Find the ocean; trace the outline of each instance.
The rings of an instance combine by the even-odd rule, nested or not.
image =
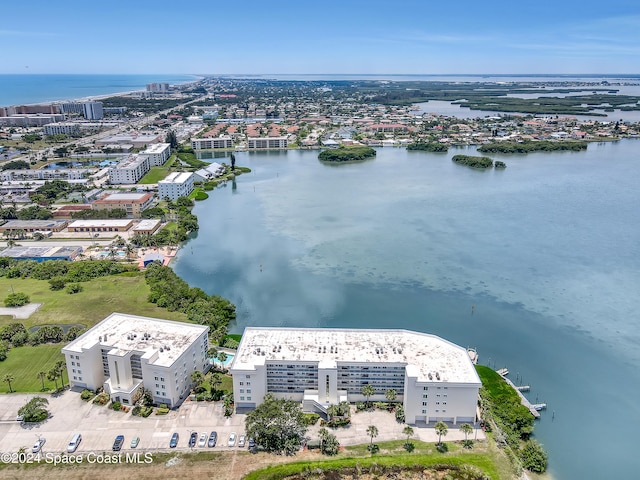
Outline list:
[[[247,325],[268,326],[402,328],[437,334],[460,345],[478,348],[482,364],[509,368],[513,379],[532,386],[528,399],[549,404],[536,426],[536,436],[550,452],[550,471],[556,479],[634,478],[640,467],[634,425],[640,424],[640,407],[635,400],[640,393],[640,341],[636,308],[640,300],[640,225],[637,220],[638,141],[628,140],[613,143],[591,144],[586,152],[538,153],[516,156],[493,156],[508,163],[505,171],[477,171],[452,163],[451,156],[457,153],[474,154],[475,148],[449,150],[448,155],[408,151],[398,148],[378,148],[376,159],[349,165],[324,165],[317,160],[317,151],[236,153],[237,163],[253,170],[211,192],[209,199],[195,206],[201,229],[179,252],[173,269],[193,286],[230,298],[238,307],[238,319],[231,329],[239,333]]]
[[[127,75],[107,74],[103,75],[59,74],[0,74],[0,106],[42,103],[65,100],[70,100],[140,90],[144,90],[147,83],[164,82],[172,84],[185,83],[196,80],[200,77],[189,75]]]

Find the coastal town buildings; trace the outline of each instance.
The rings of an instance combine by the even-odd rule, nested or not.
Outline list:
[[[149,157],[145,155],[138,155],[134,154],[121,161],[116,165],[108,169],[109,177],[109,182],[114,185],[121,184],[135,184],[150,170]]]
[[[154,402],[174,407],[183,402],[188,394],[192,384],[190,377],[194,371],[206,371],[209,366],[207,359],[209,326],[205,326],[118,313],[113,313],[63,348],[69,380],[72,388],[96,390],[102,387],[110,396],[112,401],[132,406],[142,393],[142,387],[151,392]]]
[[[215,138],[191,138],[191,145],[194,150],[215,149],[229,149],[233,148],[233,139],[229,136],[222,136]]]
[[[84,102],[83,105],[83,114],[86,120],[101,120],[103,117],[103,106],[102,102]]]
[[[173,201],[178,199],[180,197],[187,197],[193,190],[194,174],[189,172],[173,172],[166,177],[165,179],[158,182],[158,195],[160,199],[168,198]]]
[[[265,394],[270,393],[279,398],[287,398],[302,402],[305,411],[325,413],[330,405],[343,401],[354,402],[367,400],[361,389],[367,384],[374,388],[373,401],[384,401],[386,391],[391,389],[397,391],[397,400],[403,402],[407,424],[430,423],[437,421],[460,422],[475,422],[478,393],[481,383],[466,349],[433,335],[403,330],[392,330],[300,328],[269,328],[247,327],[230,368],[234,384],[234,399],[237,408],[254,408],[262,402]]]
[[[171,149],[170,144],[166,143],[157,143],[149,146],[143,151],[138,155],[142,156],[147,157],[150,166],[162,166],[169,158],[171,154]]]
[[[134,218],[140,218],[142,212],[152,206],[155,196],[151,193],[140,193],[133,192],[129,193],[117,193],[107,194],[92,203],[93,210],[103,210],[124,209],[127,213],[127,217]]]
[[[285,135],[280,137],[264,137],[248,138],[247,145],[249,149],[286,149],[288,146],[288,139]]]

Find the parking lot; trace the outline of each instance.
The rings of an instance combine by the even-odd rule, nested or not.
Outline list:
[[[160,416],[153,414],[147,418],[136,417],[128,413],[114,411],[105,406],[96,405],[82,401],[78,393],[67,391],[56,397],[47,396],[52,417],[38,425],[27,425],[16,421],[16,413],[33,395],[12,394],[0,396],[0,442],[3,451],[16,452],[22,447],[31,452],[31,447],[40,435],[46,438],[46,443],[42,450],[46,452],[66,452],[67,445],[74,434],[79,432],[82,436],[82,441],[76,453],[110,451],[116,435],[124,435],[123,451],[130,450],[130,441],[136,436],[141,437],[137,450],[142,451],[152,451],[169,450],[169,442],[174,431],[180,435],[177,450],[189,450],[188,443],[191,432],[208,433],[214,430],[219,434],[216,449],[233,450],[227,446],[228,436],[235,431],[238,436],[244,434],[244,415],[235,414],[230,418],[224,418],[221,402],[186,402],[177,410],[170,411],[168,415]]]
[[[224,418],[222,402],[185,402],[179,409],[170,411],[168,415],[160,416],[153,414],[147,418],[135,417],[130,413],[116,412],[106,407],[82,401],[78,392],[66,391],[57,397],[48,396],[51,418],[41,424],[29,425],[16,421],[17,410],[35,395],[16,394],[0,396],[0,444],[3,452],[16,452],[23,448],[28,452],[40,435],[47,439],[42,452],[63,453],[75,432],[82,434],[82,442],[75,453],[83,453],[110,451],[116,435],[125,435],[122,451],[131,451],[130,442],[136,435],[141,439],[135,451],[170,451],[169,444],[173,432],[179,433],[178,451],[189,451],[188,442],[191,432],[197,432],[198,437],[203,433],[218,432],[217,446],[213,450],[226,451],[240,450],[239,446],[227,447],[227,441],[233,431],[239,436],[244,434],[245,414],[235,414],[229,418]],[[385,411],[376,411],[355,413],[352,408],[352,423],[350,427],[332,430],[342,445],[366,444],[370,440],[366,432],[368,425],[375,425],[379,432],[376,441],[398,440],[407,438],[402,432],[404,425],[397,422],[393,414]],[[414,427],[414,438],[434,443],[438,438],[434,428]],[[462,440],[466,437],[456,426],[450,425],[446,441]],[[310,428],[307,435],[312,439],[317,438],[319,424]],[[478,429],[469,438],[485,439],[484,433]],[[195,446],[194,450],[210,448]]]

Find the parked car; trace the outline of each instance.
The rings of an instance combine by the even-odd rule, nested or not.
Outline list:
[[[197,432],[192,432],[189,439],[188,446],[192,448],[193,447],[196,445],[197,437]]]
[[[215,447],[217,442],[217,433],[216,431],[212,431],[209,437],[208,442],[208,447]]]
[[[205,447],[207,442],[207,435],[206,433],[202,433],[199,439],[198,443],[198,447]]]
[[[234,447],[236,443],[237,434],[234,432],[232,432],[229,437],[228,442],[228,447]]]
[[[169,444],[170,448],[176,448],[179,440],[179,435],[176,431],[172,436]]]
[[[40,437],[35,443],[32,448],[32,453],[38,453],[41,449],[44,444],[45,444],[46,440],[44,437]]]
[[[113,451],[120,451],[124,442],[124,437],[123,435],[117,435],[115,439],[112,448]]]
[[[245,445],[245,435],[240,435],[239,439],[238,440],[238,447],[239,447],[243,448]]]
[[[75,452],[81,442],[82,438],[81,434],[77,433],[76,435],[75,433],[67,447],[67,453],[71,453]]]
[[[136,436],[131,440],[130,447],[132,449],[137,447],[139,443],[140,439],[138,436]]]
[[[253,450],[257,448],[255,447],[257,446],[255,441],[251,436],[248,440],[248,448],[249,450]]]

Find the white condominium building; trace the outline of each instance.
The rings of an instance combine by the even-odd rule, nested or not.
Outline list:
[[[459,422],[475,422],[478,393],[481,382],[465,349],[434,335],[402,330],[264,328],[246,327],[230,370],[233,376],[235,406],[239,408],[254,408],[262,402],[265,394],[270,393],[279,398],[287,398],[302,402],[304,411],[326,412],[328,406],[343,401],[365,401],[362,391],[363,385],[371,385],[374,389],[373,401],[385,401],[386,390],[396,390],[397,398],[404,406],[406,422],[412,424],[440,421]]]
[[[288,140],[286,136],[281,137],[256,137],[248,138],[248,149],[286,149],[288,146]]]
[[[133,154],[113,167],[109,167],[109,182],[112,184],[135,184],[150,170],[149,159],[147,156]]]
[[[173,201],[181,197],[187,197],[193,190],[194,178],[194,174],[189,172],[173,172],[166,177],[165,179],[158,182],[158,198],[163,199],[168,198]]]
[[[156,144],[153,144],[140,153],[141,156],[145,156],[148,158],[150,166],[162,166],[169,158],[171,154],[171,149],[169,143],[160,143]]]
[[[103,102],[84,102],[83,105],[83,113],[84,117],[88,120],[101,120],[103,117]]]
[[[191,374],[195,371],[206,371],[209,367],[207,359],[209,327],[204,326],[117,313],[113,313],[62,349],[65,356],[68,375],[71,386],[93,390],[104,387],[104,391],[110,394],[112,401],[118,401],[131,406],[139,397],[143,387],[151,392],[155,402],[164,403],[172,407],[180,404],[187,396],[191,387]]]
[[[191,145],[194,150],[213,149],[229,149],[233,148],[233,142],[231,136],[219,136],[221,137],[207,138],[191,138]]]

